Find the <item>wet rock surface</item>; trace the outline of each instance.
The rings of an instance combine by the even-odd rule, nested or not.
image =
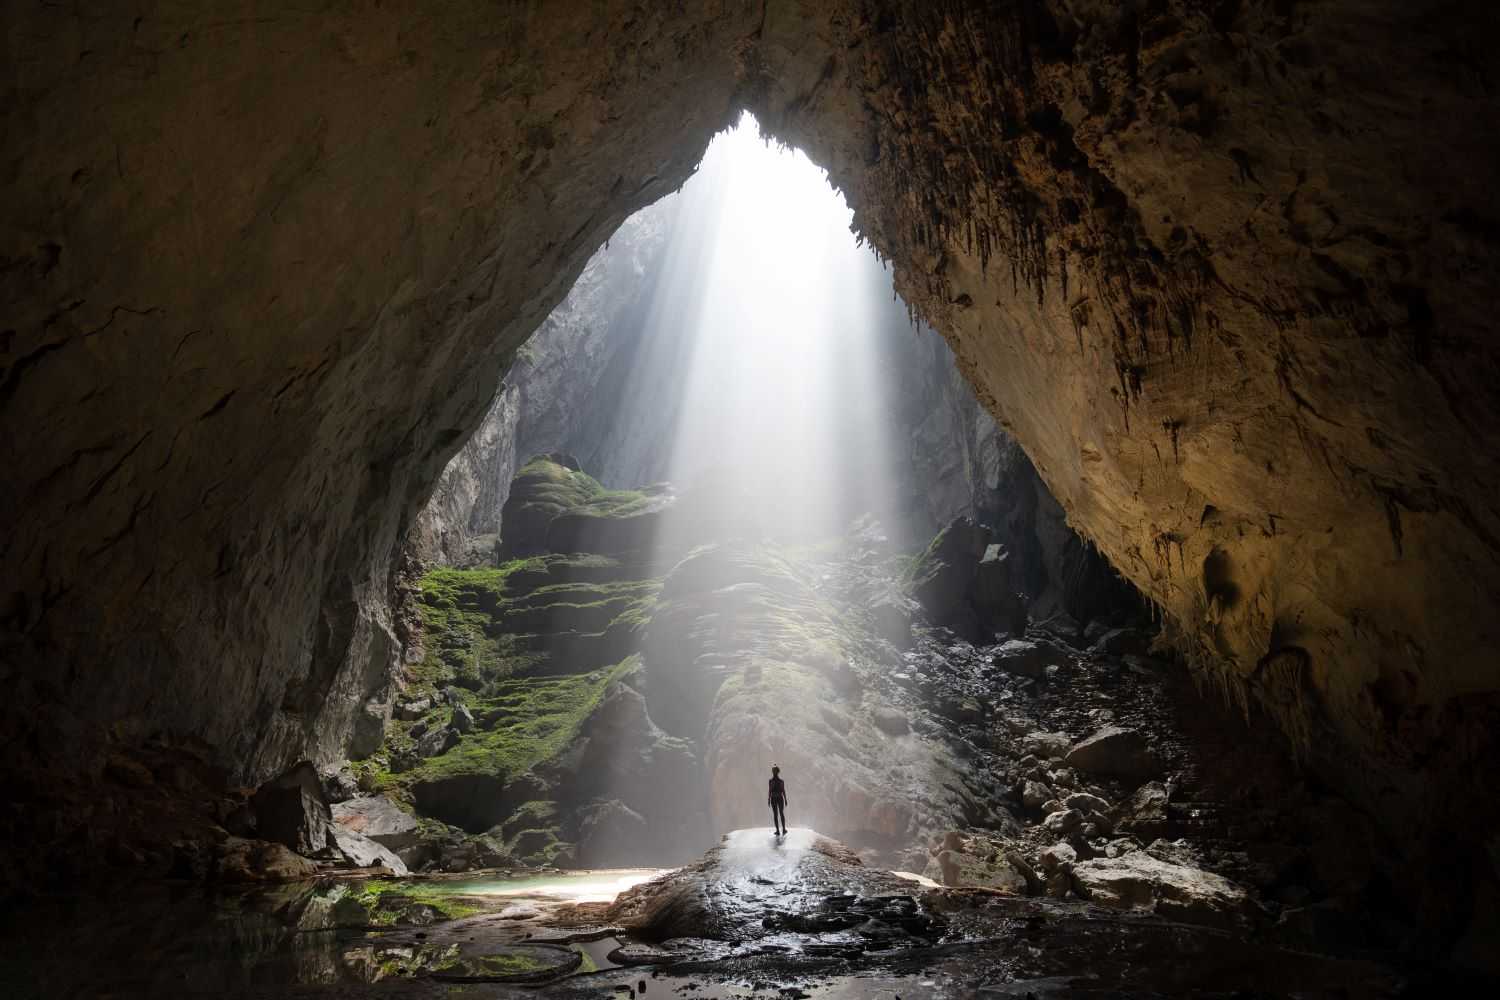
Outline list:
[[[703,996],[901,997],[1247,995],[1394,997],[1432,989],[1461,990],[1475,985],[1434,970],[1361,955],[1281,947],[1275,941],[1179,920],[1174,909],[1212,905],[1228,914],[1244,900],[1204,873],[1178,880],[1171,898],[1154,896],[1155,907],[1111,910],[1075,900],[1033,898],[994,888],[940,888],[864,866],[850,850],[804,829],[780,839],[762,829],[736,831],[699,861],[645,882],[651,873],[598,872],[524,879],[500,873],[454,879],[335,880],[217,895],[185,887],[143,886],[130,901],[136,917],[127,927],[84,902],[50,901],[19,925],[10,913],[0,918],[0,928],[18,948],[4,965],[23,997],[81,995],[355,998],[452,996],[451,984],[464,984],[464,996],[519,997],[510,984],[529,984],[545,996]],[[86,944],[83,953],[36,946],[66,921]],[[1108,882],[1139,902],[1121,865]],[[618,895],[606,886],[623,874],[640,883]],[[1103,895],[1107,877],[1088,875]]]

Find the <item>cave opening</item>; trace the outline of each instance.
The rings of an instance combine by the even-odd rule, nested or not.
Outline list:
[[[813,993],[1071,992],[1392,995],[1493,990],[1500,935],[1496,490],[1496,152],[1472,126],[1498,115],[1483,48],[1497,15],[1418,0],[1099,2],[1094,0],[365,5],[245,4],[245,17],[148,0],[127,6],[11,5],[0,18],[15,59],[3,96],[6,224],[0,232],[0,410],[4,415],[0,741],[8,761],[0,824],[4,963],[23,994],[281,991],[422,994],[446,980],[628,993],[692,987],[723,995],[768,980]],[[767,248],[710,211],[683,212],[703,149],[744,110],[828,172],[923,328],[802,243]],[[779,843],[763,836],[767,764],[787,774],[793,831]],[[768,298],[841,317],[814,339],[753,313]],[[680,322],[694,287],[741,306],[717,324]],[[816,210],[782,190],[758,220]],[[755,250],[797,274],[748,281]]]

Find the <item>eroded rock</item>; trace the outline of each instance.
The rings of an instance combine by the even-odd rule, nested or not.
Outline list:
[[[258,788],[252,799],[252,807],[255,813],[257,834],[262,838],[281,844],[303,855],[318,855],[331,847],[332,819],[330,808],[325,798],[320,777],[312,764],[304,761]]]
[[[399,850],[416,842],[418,831],[417,819],[382,795],[356,797],[333,805],[331,813],[334,823],[342,828],[362,835],[392,850]]]
[[[1119,858],[1098,858],[1073,865],[1071,874],[1090,902],[1121,909],[1146,909],[1174,919],[1230,926],[1253,910],[1244,890],[1228,880],[1209,872],[1160,860],[1145,852],[1134,852]]]
[[[1160,771],[1160,763],[1152,753],[1145,738],[1135,730],[1116,726],[1107,726],[1072,747],[1064,758],[1064,765],[1089,773],[1131,779],[1141,779],[1153,776]]]

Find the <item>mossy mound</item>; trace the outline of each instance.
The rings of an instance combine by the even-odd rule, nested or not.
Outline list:
[[[484,911],[481,907],[419,882],[383,880],[370,880],[359,887],[355,897],[370,917],[369,925],[380,927],[403,926],[422,926],[442,920],[453,920],[475,915]]]
[[[421,579],[419,608],[423,626],[425,655],[421,664],[408,671],[418,690],[440,689],[448,683],[490,695],[494,684],[516,676],[580,673],[618,662],[638,645],[632,638],[648,618],[660,586],[658,581],[619,579],[585,580],[569,579],[580,570],[586,575],[619,573],[619,563],[600,557],[547,556],[513,560],[500,567],[466,569],[436,568]]]
[[[664,490],[609,490],[582,470],[571,457],[554,454],[533,457],[514,477],[502,514],[503,531],[498,550],[502,559],[543,554],[547,552],[629,552],[645,548],[651,537],[650,516],[669,505],[672,497]]]

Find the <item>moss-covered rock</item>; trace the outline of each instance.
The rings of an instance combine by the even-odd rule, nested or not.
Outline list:
[[[579,468],[577,461],[566,455],[551,454],[533,457],[514,477],[502,514],[503,531],[498,550],[502,559],[556,552],[589,552],[610,553],[633,552],[648,546],[655,530],[656,515],[672,502],[668,490],[609,490]]]

